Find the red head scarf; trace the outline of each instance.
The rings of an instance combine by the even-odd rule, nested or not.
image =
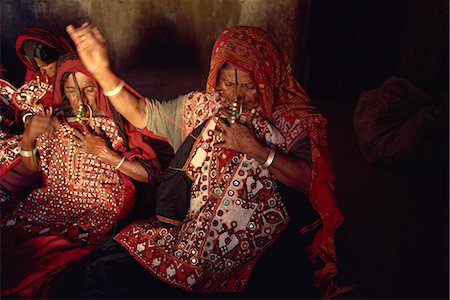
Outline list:
[[[225,30],[215,43],[212,53],[209,73],[206,88],[208,92],[214,92],[220,68],[226,63],[233,65],[247,72],[252,76],[260,95],[259,100],[265,117],[270,119],[274,115],[295,115],[299,118],[305,118],[309,120],[308,134],[310,139],[312,160],[312,182],[310,186],[310,200],[314,208],[321,215],[322,227],[315,235],[312,244],[306,248],[307,255],[311,261],[316,262],[319,257],[326,265],[315,273],[315,284],[325,298],[329,298],[343,291],[335,284],[333,279],[337,274],[335,249],[334,244],[334,233],[337,227],[344,221],[336,202],[332,164],[328,151],[326,128],[327,124],[326,120],[310,103],[309,97],[294,77],[287,55],[265,31],[258,28],[246,26],[237,26]]]
[[[35,40],[40,42],[56,50],[59,55],[61,56],[66,53],[74,51],[71,45],[62,37],[56,33],[49,29],[39,25],[36,25],[31,27],[27,28],[20,33],[16,41],[16,53],[20,58],[27,68],[27,73],[25,78],[25,82],[26,82],[32,79],[36,76],[36,71],[28,60],[24,58],[20,52],[20,50],[25,40]]]
[[[124,120],[121,116],[116,116],[110,106],[107,98],[103,93],[101,88],[96,81],[95,82],[97,93],[97,103],[104,114],[117,122],[117,118],[119,117],[124,124],[125,133],[125,137],[127,141],[129,150],[125,155],[129,159],[136,157],[146,160],[152,159],[157,156],[146,140],[147,138],[138,131],[129,123]],[[57,69],[55,81],[53,100],[53,107],[58,107],[62,106],[62,78],[65,73],[80,72],[92,78],[93,77],[79,59],[76,53],[68,53],[60,58]]]
[[[26,40],[34,40],[42,43],[56,50],[60,57],[61,56],[66,53],[73,51],[73,49],[69,43],[62,37],[49,29],[39,25],[38,25],[27,28],[20,33],[16,41],[16,52],[19,57],[27,68],[24,83],[28,83],[36,78],[37,73],[33,66],[21,53],[20,49]],[[52,92],[45,92],[45,94],[41,97],[40,102],[45,108],[51,107],[52,101]],[[49,78],[48,84],[52,87],[54,82],[53,79],[55,78]]]
[[[236,66],[250,74],[253,78],[260,96],[260,102],[265,116],[271,119],[274,106],[282,104],[293,103],[298,103],[309,104],[310,101],[304,90],[293,76],[289,60],[286,54],[266,32],[259,28],[244,26],[238,26],[225,30],[215,43],[212,54],[209,74],[206,87],[207,92],[213,92],[216,86],[217,82],[218,73],[221,67],[226,63]]]

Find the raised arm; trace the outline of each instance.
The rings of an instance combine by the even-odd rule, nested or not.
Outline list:
[[[108,53],[107,41],[95,25],[87,23],[85,23],[79,27],[75,27],[72,25],[67,26],[66,29],[76,47],[79,56],[84,65],[100,85],[112,104],[116,110],[134,126],[140,129],[145,127],[147,122],[147,106],[144,99],[140,99],[125,88],[120,88],[123,84],[122,80],[111,71]]]

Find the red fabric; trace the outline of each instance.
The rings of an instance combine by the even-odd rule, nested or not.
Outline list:
[[[3,275],[1,280],[2,290],[2,295],[9,295],[14,294],[19,298],[45,298],[45,285],[51,276],[60,272],[61,270],[78,261],[92,250],[94,246],[82,246],[81,242],[73,242],[62,236],[51,235],[49,236],[33,236],[29,233],[18,229],[14,230],[10,230],[2,232],[1,240],[2,252],[1,270]]]
[[[245,71],[251,74],[256,84],[256,88],[261,96],[260,101],[265,116],[270,118],[275,106],[288,103],[300,103],[309,104],[310,100],[301,86],[293,76],[289,60],[286,54],[266,32],[259,28],[244,26],[238,26],[225,30],[222,34],[216,41],[213,48],[209,74],[207,80],[206,88],[207,92],[213,92],[216,86],[219,69],[226,63],[236,66]]]
[[[315,234],[312,244],[305,249],[308,257],[313,263],[319,259],[323,261],[325,267],[315,272],[315,284],[324,298],[329,298],[338,293],[339,289],[333,280],[337,273],[334,240],[334,233],[344,219],[337,205],[334,187],[334,176],[332,170],[332,165],[328,151],[326,127],[327,123],[325,118],[312,106],[306,93],[294,77],[287,55],[266,32],[261,29],[247,26],[238,26],[226,30],[216,41],[213,49],[209,73],[206,86],[207,92],[213,92],[216,86],[219,71],[223,64],[227,63],[244,70],[252,75],[260,96],[259,100],[265,116],[270,118],[274,115],[285,116],[292,114],[309,120],[308,132],[311,144],[312,162],[312,182],[310,188],[310,200],[314,208],[321,216],[323,227]]]
[[[15,47],[16,47],[16,52],[19,57],[25,65],[27,69],[24,82],[28,82],[35,79],[37,74],[33,67],[31,63],[21,55],[19,51],[25,40],[35,40],[40,42],[56,50],[60,56],[68,52],[74,51],[72,47],[63,37],[49,29],[39,25],[37,25],[24,29],[18,36]],[[52,102],[52,95],[48,94],[41,99],[41,103],[46,107],[50,107]],[[53,78],[49,78],[49,83],[53,86]]]
[[[128,150],[126,155],[131,155],[127,158],[135,157],[139,157],[146,160],[156,158],[156,154],[153,149],[152,149],[148,140],[149,136],[143,134],[128,122],[124,123],[128,144]],[[68,53],[60,59],[60,64],[58,67],[55,82],[60,83],[64,73],[71,72],[80,72],[92,78],[92,76],[79,59],[76,53]],[[97,98],[100,109],[110,118],[114,119],[112,112],[109,105],[109,99],[104,95],[100,86],[95,81],[97,92]],[[53,106],[57,107],[62,105],[62,90],[61,84],[56,84],[54,88],[54,101]]]
[[[69,267],[92,250],[94,246],[112,227],[115,221],[124,217],[132,207],[135,191],[133,183],[129,177],[116,170],[111,166],[104,163],[94,156],[82,151],[78,152],[70,145],[74,127],[63,121],[52,136],[41,135],[37,142],[42,168],[43,186],[35,190],[10,214],[2,218],[2,296],[23,298],[36,297],[44,297],[53,277],[65,268]],[[107,100],[98,86],[98,105],[108,117],[97,117],[94,121],[102,124],[107,128],[115,128],[115,131],[104,131],[114,150],[129,158],[134,157],[146,160],[154,158],[155,154],[149,145],[143,143],[139,132],[131,134],[126,148],[125,142],[120,136]],[[61,84],[62,74],[69,72],[82,72],[89,75],[74,52],[62,57],[56,76],[55,103],[61,106]],[[75,167],[76,173],[70,167],[72,163]]]

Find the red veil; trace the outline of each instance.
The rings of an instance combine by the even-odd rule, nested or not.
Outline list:
[[[105,115],[119,123],[123,123],[125,136],[129,150],[124,154],[129,160],[136,157],[148,160],[156,158],[156,154],[147,140],[149,137],[140,132],[133,126],[115,113],[110,106],[108,98],[104,95],[100,86],[95,81],[97,93],[98,105]],[[88,76],[93,77],[80,60],[75,52],[73,53],[69,53],[60,58],[58,65],[55,81],[54,94],[52,107],[60,107],[62,104],[62,83],[61,81],[64,73],[71,72],[81,72]],[[120,117],[120,121],[116,120]],[[152,134],[151,137],[155,137]]]
[[[114,184],[106,184],[100,195],[85,213],[71,215],[70,211],[83,211],[84,198],[93,197],[97,190],[78,189],[81,201],[77,202],[68,201],[72,191],[64,192],[62,196],[53,190],[64,180],[47,182],[40,188],[27,197],[11,215],[2,216],[2,260],[2,274],[6,275],[2,283],[2,296],[31,297],[44,297],[51,286],[51,279],[58,273],[81,259],[84,255],[88,254],[107,232],[115,221],[123,218],[132,207],[135,189],[132,181],[128,176],[116,171],[113,178],[120,179],[120,189]],[[127,158],[139,160],[148,173],[150,180],[161,173],[154,150],[144,141],[148,137],[144,136],[114,112],[110,106],[100,87],[97,88],[98,104],[102,111],[115,122],[126,144],[117,149]],[[54,107],[61,106],[63,74],[69,72],[81,72],[89,76],[89,74],[75,53],[68,53],[60,58],[56,78]],[[41,161],[61,161],[57,155],[69,155],[68,152],[61,152],[51,146],[64,144],[53,143],[52,137],[46,139],[50,144],[49,149],[43,146]],[[57,180],[62,177],[66,178],[67,167],[55,172],[43,172],[44,175],[52,173],[52,180]],[[86,158],[88,168],[95,169],[100,163]],[[41,216],[46,214],[46,210],[51,211],[52,217],[42,219]],[[96,222],[94,226],[81,225],[87,221]],[[74,223],[66,224],[67,217]],[[47,168],[51,164],[44,164],[43,170]],[[84,168],[81,172],[92,172]],[[87,242],[82,241],[84,235]],[[68,183],[65,187],[72,188]]]
[[[71,45],[61,36],[49,29],[40,25],[34,25],[36,26],[29,27],[23,30],[18,36],[16,43],[16,52],[19,57],[27,68],[27,72],[25,76],[25,82],[33,79],[36,75],[36,71],[33,67],[31,63],[21,55],[20,50],[25,40],[35,40],[40,42],[56,50],[61,57],[65,53],[74,51]]]
[[[305,249],[308,257],[313,263],[319,259],[323,261],[325,267],[315,272],[315,284],[324,297],[328,298],[339,292],[333,280],[337,273],[334,240],[334,233],[344,219],[337,205],[334,187],[334,176],[332,170],[332,164],[328,150],[326,129],[327,125],[326,119],[310,104],[310,100],[294,76],[286,53],[278,47],[275,41],[263,30],[258,28],[245,26],[238,26],[226,30],[217,40],[213,48],[209,74],[206,86],[207,92],[213,92],[216,86],[219,69],[226,63],[236,66],[251,74],[260,95],[260,104],[266,117],[295,114],[298,118],[306,118],[310,120],[308,131],[311,144],[312,166],[312,182],[310,186],[309,194],[312,205],[321,217],[323,227],[315,234],[312,244]]]

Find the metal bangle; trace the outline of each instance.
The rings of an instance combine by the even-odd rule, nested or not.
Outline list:
[[[118,86],[111,90],[107,91],[103,91],[103,94],[108,97],[117,96],[115,95],[119,94],[122,89],[123,89],[125,82],[122,80],[118,85]]]
[[[118,170],[124,162],[126,158],[125,157],[124,155],[121,160],[117,165],[115,168],[115,170]]]
[[[276,150],[275,147],[270,147],[270,151],[268,156],[265,162],[260,166],[263,168],[269,168],[271,166],[275,159],[276,154]]]
[[[25,125],[26,118],[35,115],[33,113],[29,112],[27,113],[22,116],[22,120]]]
[[[37,148],[36,146],[31,150],[22,150],[22,146],[20,143],[18,147],[19,148],[19,152],[22,157],[30,157],[34,156],[37,152]]]

